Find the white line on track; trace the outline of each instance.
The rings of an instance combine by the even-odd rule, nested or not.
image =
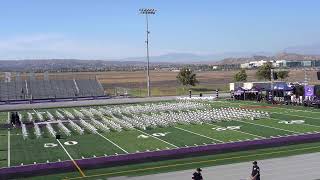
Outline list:
[[[7,149],[8,153],[8,159],[7,157],[8,161],[8,167],[10,167],[11,163],[10,165],[11,158],[10,160],[11,156],[11,152],[10,141],[10,130],[8,130],[8,151]]]
[[[163,140],[159,138],[149,134],[138,129],[135,129],[138,131],[149,136],[161,141],[172,146],[176,148],[177,148],[179,147],[173,144]]]
[[[245,134],[257,137],[262,138],[267,138],[262,136],[261,136],[249,133],[237,130],[231,129],[233,131]],[[217,127],[221,127],[223,126],[212,125],[214,124],[206,123],[209,125]]]
[[[300,133],[302,132],[297,132],[284,129],[274,127],[265,125],[258,124],[252,123],[246,121],[236,120],[237,121],[249,124],[260,126],[274,129],[285,131],[293,133],[297,134],[295,133]]]
[[[113,144],[113,145],[117,147],[121,150],[127,154],[129,154],[129,152],[124,149],[117,144],[112,141],[104,136],[98,132],[97,133],[97,134],[106,140]]]
[[[182,128],[176,127],[174,128],[179,129],[183,131],[188,132],[192,134],[193,134],[203,137],[216,141],[223,143],[225,142],[223,141],[209,137],[198,133],[195,133],[195,132],[184,129]]]

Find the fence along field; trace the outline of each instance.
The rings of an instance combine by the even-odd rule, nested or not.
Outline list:
[[[221,101],[221,102],[191,104],[188,108],[172,102],[168,104],[145,104],[114,106],[100,106],[73,108],[39,109],[20,112],[27,131],[23,133],[22,128],[13,128],[9,131],[1,126],[2,151],[0,151],[0,163],[1,167],[64,161],[71,158],[80,159],[111,156],[122,154],[153,151],[186,147],[201,146],[212,144],[247,141],[310,133],[318,133],[320,129],[319,112],[311,110],[290,109],[283,111],[279,109],[259,106],[255,109],[239,109],[240,106],[255,106],[251,104]],[[2,124],[7,123],[8,113],[1,113]],[[60,134],[64,137],[59,142],[54,138],[54,134]],[[242,117],[235,115],[242,113],[248,117]],[[84,119],[82,123],[80,117]],[[169,117],[171,121],[166,121]]]
[[[114,95],[117,90],[120,93],[126,92],[135,96],[146,96],[146,80],[144,71],[126,72],[117,72],[111,71],[109,72],[87,72],[53,73],[49,73],[49,79],[71,79],[75,78],[82,79],[97,78],[101,82],[107,93]],[[151,82],[153,95],[159,96],[164,95],[176,95],[187,94],[187,90],[180,86],[176,80],[177,72],[167,71],[151,71]],[[233,82],[233,75],[238,71],[208,71],[204,72],[196,72],[199,80],[201,83],[192,89],[196,92],[211,92],[217,89],[228,91],[229,89],[228,83]],[[301,68],[300,70],[290,70],[288,81],[295,82],[299,81],[304,82],[304,72]],[[317,83],[316,74],[316,70],[307,71],[311,83]],[[257,81],[255,74],[256,70],[247,70],[248,77],[248,81]],[[35,73],[37,79],[43,79],[43,73]],[[24,73],[21,74],[21,79],[26,79],[28,76]],[[0,73],[0,80],[4,79],[3,73]],[[15,78],[13,72],[13,79]]]

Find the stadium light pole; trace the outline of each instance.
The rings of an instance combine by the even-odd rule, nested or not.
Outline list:
[[[146,16],[146,45],[147,61],[147,86],[148,98],[151,94],[150,89],[150,80],[149,63],[149,59],[150,61],[149,54],[149,36],[150,32],[149,29],[148,16],[156,13],[156,10],[155,9],[151,9],[141,8],[143,9],[139,9],[140,14],[142,14]]]

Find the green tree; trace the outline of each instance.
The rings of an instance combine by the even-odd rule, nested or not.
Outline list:
[[[289,71],[278,71],[277,73],[278,79],[279,77],[282,81],[283,80],[289,77]]]
[[[242,69],[233,76],[235,77],[233,77],[235,82],[243,82],[247,80],[247,74],[245,70],[246,69]]]
[[[271,75],[272,63],[265,63],[265,64],[259,67],[256,73],[257,78],[261,80],[262,79],[267,80],[271,80]]]
[[[194,86],[200,82],[196,79],[196,75],[197,74],[193,73],[193,71],[188,68],[182,68],[176,78],[177,78],[178,82],[184,86]]]

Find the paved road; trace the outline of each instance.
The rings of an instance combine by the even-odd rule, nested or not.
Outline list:
[[[320,180],[320,153],[312,153],[314,154],[309,154],[294,156],[283,158],[278,158],[259,161],[259,165],[261,169],[261,179],[264,180]],[[245,163],[240,163],[203,168],[203,172],[204,180],[247,180],[249,176],[251,169],[251,162],[243,162]],[[122,177],[112,178],[108,180],[186,180],[191,179],[191,175],[193,172],[193,170],[186,170],[175,172],[152,175],[137,177],[130,178]]]
[[[156,97],[136,98],[113,98],[109,99],[89,100],[70,101],[64,102],[47,102],[43,103],[25,104],[16,104],[4,105],[0,105],[0,111],[10,111],[26,109],[48,108],[59,107],[63,107],[84,106],[97,105],[118,104],[123,104],[132,103],[147,102],[162,101],[173,100],[177,98],[179,96],[165,96],[163,97]],[[226,93],[222,93],[221,92],[220,97],[224,97],[229,95]],[[210,96],[208,95],[203,95],[206,96]],[[211,96],[213,96],[212,93]]]

